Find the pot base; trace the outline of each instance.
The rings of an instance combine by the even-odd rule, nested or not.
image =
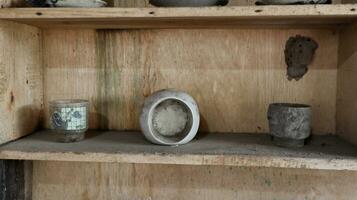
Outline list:
[[[85,137],[85,133],[83,132],[76,132],[74,133],[58,133],[58,142],[66,143],[70,143],[79,142],[83,140],[84,140]]]
[[[305,139],[297,140],[299,139],[282,138],[273,136],[273,140],[274,142],[277,146],[288,147],[303,147],[305,144]]]

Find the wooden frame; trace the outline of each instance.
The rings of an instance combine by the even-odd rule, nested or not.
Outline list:
[[[138,199],[204,199],[217,197],[227,199],[243,198],[247,199],[336,198],[346,199],[355,197],[357,189],[354,183],[356,179],[357,159],[354,146],[341,140],[337,136],[357,145],[355,120],[356,102],[356,30],[357,16],[356,5],[350,4],[307,6],[291,6],[199,8],[159,8],[147,7],[147,2],[142,1],[115,2],[114,6],[139,6],[144,8],[59,9],[33,8],[0,9],[0,98],[1,118],[0,143],[11,143],[0,146],[0,159],[34,160],[34,168],[27,169],[26,194],[29,199]],[[206,147],[190,151],[189,146],[175,149],[150,146],[138,133],[96,132],[84,142],[71,145],[55,143],[55,138],[48,132],[38,132],[26,138],[22,137],[48,126],[48,100],[60,98],[85,98],[91,101],[91,129],[139,130],[137,119],[143,99],[153,91],[168,87],[174,87],[188,91],[198,100],[203,115],[202,132],[225,132],[201,136],[191,144]],[[265,116],[267,104],[274,101],[290,101],[312,104],[314,109],[314,134],[311,145],[306,150],[293,150],[274,147],[266,136],[232,134],[244,132],[259,134],[269,132]],[[297,34],[313,37],[320,45],[307,76],[297,82],[287,82],[283,50],[286,39]],[[249,5],[247,1],[232,1],[232,5]],[[212,147],[218,152],[212,154]]]

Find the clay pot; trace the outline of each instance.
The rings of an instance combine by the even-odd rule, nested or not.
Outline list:
[[[87,8],[94,7],[104,7],[108,4],[104,1],[100,0],[26,0],[26,2],[30,5],[34,7],[83,7],[81,8],[89,7]]]
[[[221,6],[225,5],[230,1],[228,0],[150,0],[150,4],[155,5],[153,6],[170,7],[194,7],[213,6]]]
[[[140,121],[141,129],[145,137],[152,143],[162,145],[182,145],[191,141],[196,135],[198,131],[200,120],[199,110],[196,101],[188,94],[184,92],[173,90],[162,90],[157,92],[156,92],[146,99],[141,114]]]
[[[270,130],[270,134],[273,134],[274,141],[277,145],[291,147],[289,146],[299,147],[304,146],[305,139],[309,137],[311,132],[311,122],[312,116],[311,107],[307,105],[300,104],[278,103],[269,105],[268,116]]]
[[[258,3],[256,4],[271,5],[281,5],[298,4],[324,4],[332,2],[329,0],[260,0],[256,2]]]
[[[88,129],[88,101],[84,100],[57,100],[50,102],[50,112],[49,110],[50,117],[50,121],[51,127],[53,131],[59,134],[59,142],[77,142],[83,140],[85,136],[85,133]]]

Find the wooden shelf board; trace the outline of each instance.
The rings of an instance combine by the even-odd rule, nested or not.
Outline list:
[[[184,8],[8,8],[0,10],[0,19],[5,20],[9,20],[45,28],[67,27],[74,28],[168,28],[200,28],[233,27],[245,25],[336,25],[357,21],[357,5],[351,4],[341,4],[337,5],[311,5],[277,6],[254,6],[220,7]]]
[[[220,165],[250,167],[267,167],[290,168],[318,169],[329,170],[357,170],[357,148],[354,146],[334,136],[315,136],[305,148],[284,148],[273,145],[269,135],[255,134],[210,134],[200,137],[187,145],[176,147],[170,147],[154,145],[147,142],[139,132],[105,132],[93,131],[87,134],[86,140],[78,143],[56,143],[56,134],[50,131],[41,131],[17,141],[4,145],[0,147],[0,159],[32,160],[55,161],[102,162],[136,163],[147,164],[166,164],[189,165]]]

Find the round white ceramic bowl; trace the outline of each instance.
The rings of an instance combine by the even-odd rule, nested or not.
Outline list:
[[[192,140],[196,135],[199,129],[200,117],[199,110],[196,101],[187,93],[170,89],[168,90],[162,90],[154,93],[145,100],[140,119],[140,123],[143,134],[151,143],[162,145],[169,145],[173,146],[186,144]],[[169,131],[164,134],[163,130]],[[171,134],[173,130],[175,134]]]

